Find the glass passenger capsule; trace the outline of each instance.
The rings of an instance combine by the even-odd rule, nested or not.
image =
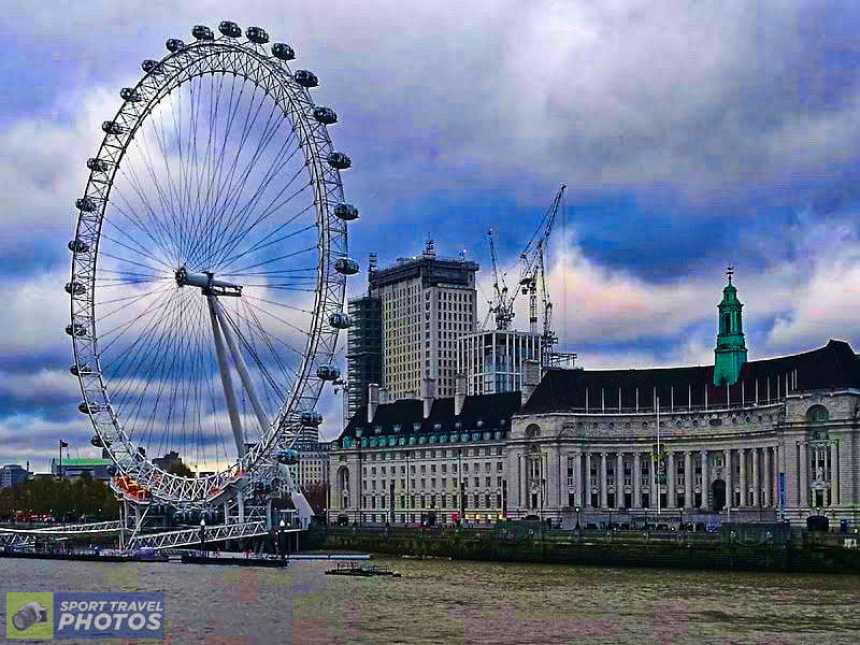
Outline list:
[[[171,38],[166,41],[166,48],[170,51],[175,53],[185,47],[185,43],[181,39]]]
[[[272,52],[275,57],[281,60],[287,61],[295,59],[295,51],[291,46],[285,43],[276,43],[272,45]]]
[[[297,70],[293,76],[296,82],[303,87],[308,88],[317,87],[319,83],[317,76],[313,73],[307,70]]]
[[[329,324],[336,329],[348,329],[352,324],[351,317],[347,314],[340,312],[336,312],[329,315]]]
[[[334,213],[336,217],[345,221],[351,221],[357,219],[359,216],[359,212],[357,208],[351,204],[345,203],[338,203],[334,208]]]
[[[192,29],[192,35],[195,39],[200,40],[214,40],[214,35],[212,31],[208,26],[202,25],[195,25]]]
[[[144,72],[155,75],[164,73],[162,69],[161,69],[159,61],[154,60],[150,59],[146,59],[141,63],[141,67]]]
[[[89,245],[81,240],[76,239],[70,241],[67,246],[68,246],[69,250],[75,253],[85,253],[89,251]]]
[[[340,257],[335,262],[335,271],[344,275],[353,275],[359,272],[359,265],[355,260],[347,257]]]
[[[317,368],[317,377],[323,380],[330,381],[334,381],[340,377],[340,370],[336,366],[328,365],[322,365]]]
[[[246,29],[246,37],[252,42],[259,44],[265,44],[269,42],[269,35],[262,27],[251,26]]]
[[[338,170],[344,170],[351,167],[351,159],[346,154],[339,152],[332,152],[327,156],[327,161],[330,166]]]
[[[84,197],[76,200],[75,203],[76,208],[82,211],[87,212],[92,212],[96,210],[97,206],[95,201],[88,197]]]
[[[120,96],[125,100],[131,102],[140,102],[142,99],[141,95],[133,88],[124,87],[120,91]]]
[[[84,284],[77,281],[71,281],[66,283],[65,287],[65,291],[71,295],[81,295],[86,292],[86,288]]]
[[[88,169],[92,171],[96,171],[103,172],[107,171],[110,167],[109,162],[98,158],[89,158],[86,163]]]
[[[337,114],[331,108],[319,106],[314,108],[313,113],[314,118],[320,123],[328,126],[337,122]]]
[[[70,367],[69,370],[70,373],[75,376],[88,375],[92,373],[92,370],[86,365],[79,366],[76,364]]]
[[[105,133],[115,135],[119,135],[125,133],[125,128],[120,124],[114,121],[104,121],[102,124],[102,129]]]
[[[218,30],[225,36],[231,38],[237,38],[241,37],[242,33],[241,29],[235,22],[229,21],[222,21],[219,25]]]
[[[65,330],[66,334],[70,336],[81,337],[86,335],[87,331],[86,327],[82,324],[78,323],[74,323],[66,326]]]
[[[97,403],[88,403],[85,401],[79,404],[78,408],[81,413],[86,414],[96,414],[101,411],[101,406]]]

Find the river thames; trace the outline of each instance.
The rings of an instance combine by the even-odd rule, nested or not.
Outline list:
[[[626,569],[547,565],[377,559],[377,563],[401,571],[403,578],[356,578],[325,576],[326,562],[294,562],[287,571],[158,563],[120,564],[3,559],[0,591],[165,591],[169,642],[180,643],[576,643],[856,643],[860,629],[860,577]]]

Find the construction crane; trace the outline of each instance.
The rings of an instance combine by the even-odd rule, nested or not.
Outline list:
[[[513,304],[514,298],[508,296],[508,288],[505,282],[505,273],[502,273],[499,268],[492,227],[487,232],[488,237],[494,280],[493,286],[494,292],[494,299],[490,301],[489,313],[494,316],[497,331],[510,329],[510,323],[514,317]]]
[[[559,339],[552,328],[552,311],[553,307],[546,284],[545,269],[545,255],[546,245],[552,232],[558,212],[562,207],[564,193],[566,186],[562,185],[550,205],[538,227],[521,254],[522,269],[519,284],[521,294],[529,296],[529,321],[530,333],[538,334],[538,297],[540,297],[540,303],[543,315],[543,327],[541,331],[542,363],[546,366],[553,362],[554,349]]]
[[[520,256],[521,266],[519,288],[510,293],[505,283],[505,274],[499,270],[492,229],[488,231],[489,242],[494,276],[494,298],[490,303],[490,314],[494,315],[497,329],[504,330],[509,329],[514,315],[514,305],[518,294],[529,295],[529,329],[532,334],[541,334],[542,360],[544,366],[572,364],[576,354],[560,354],[554,350],[559,338],[552,328],[552,317],[553,307],[548,290],[545,275],[545,257],[547,244],[555,223],[559,211],[563,209],[563,199],[566,186],[562,185],[544,215]],[[543,317],[543,328],[539,331],[539,304]]]

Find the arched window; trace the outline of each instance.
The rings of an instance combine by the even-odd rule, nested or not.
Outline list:
[[[723,317],[724,327],[724,333],[728,334],[731,333],[731,313],[726,312]]]
[[[540,427],[536,424],[531,424],[526,427],[525,433],[527,438],[534,438],[540,436]]]
[[[817,404],[809,408],[806,414],[807,421],[810,423],[821,423],[829,421],[829,412],[825,406]]]

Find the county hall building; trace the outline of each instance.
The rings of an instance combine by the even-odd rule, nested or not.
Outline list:
[[[748,361],[743,329],[742,306],[730,277],[719,306],[717,341],[713,365],[654,369],[600,370],[543,368],[535,361],[524,361],[518,391],[467,395],[468,374],[458,373],[454,397],[435,398],[432,380],[425,378],[420,397],[380,403],[376,384],[369,385],[368,406],[356,411],[332,447],[330,520],[350,523],[493,522],[501,518],[549,520],[559,526],[655,523],[786,520],[802,526],[810,516],[826,516],[833,525],[844,519],[853,527],[860,523],[860,360],[848,343],[832,340],[820,348],[790,356]]]

